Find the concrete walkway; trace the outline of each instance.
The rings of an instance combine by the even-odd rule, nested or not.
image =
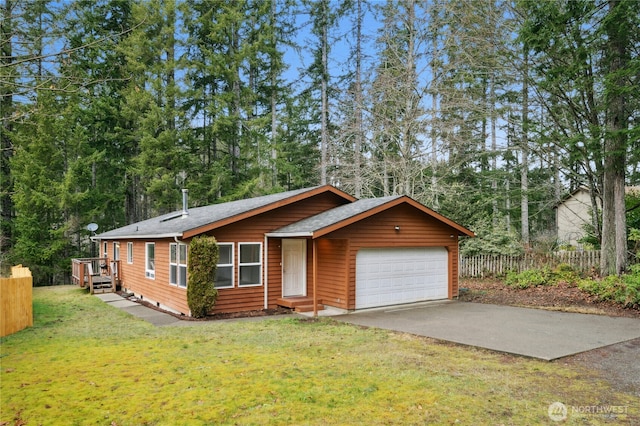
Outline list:
[[[162,311],[157,310],[129,300],[115,293],[105,293],[103,294],[96,294],[95,296],[112,306],[159,327],[166,326],[196,326],[212,323],[209,321],[197,321],[182,319]],[[228,322],[232,321],[239,322],[249,322],[290,317],[298,314],[290,314],[292,315],[262,316],[215,320],[219,322]]]
[[[640,337],[640,319],[571,313],[466,302],[447,301],[427,304],[364,311],[333,317],[337,320],[359,325],[394,330],[487,349],[546,360],[551,360],[606,346]]]
[[[103,294],[96,294],[95,296],[112,306],[120,309],[136,317],[140,318],[157,326],[162,326],[173,325],[183,321],[167,313],[159,311],[129,300],[115,293],[105,293]]]

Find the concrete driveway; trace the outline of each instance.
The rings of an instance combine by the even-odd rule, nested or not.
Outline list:
[[[640,319],[571,313],[466,302],[448,301],[363,311],[333,317],[337,320],[359,325],[398,331],[508,353],[547,360],[552,360],[606,346],[640,337]]]

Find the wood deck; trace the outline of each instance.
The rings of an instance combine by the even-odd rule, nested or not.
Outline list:
[[[118,278],[119,266],[120,261],[110,261],[106,258],[85,258],[83,259],[72,259],[72,275],[73,283],[84,288],[88,288],[91,294],[97,294],[115,292],[119,282]]]

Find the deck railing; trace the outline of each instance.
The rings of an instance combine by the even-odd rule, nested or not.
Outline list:
[[[92,258],[80,258],[72,259],[72,282],[81,287],[88,286],[91,293],[94,293],[94,283],[100,282],[104,284],[106,277],[111,284],[111,291],[115,291],[116,285],[119,284],[120,276],[120,260],[112,260],[102,257]]]

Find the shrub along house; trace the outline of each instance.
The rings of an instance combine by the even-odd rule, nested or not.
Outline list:
[[[97,235],[94,239],[100,241],[101,255],[109,264],[109,255],[121,256],[118,277],[123,288],[160,307],[188,315],[187,294],[188,245],[191,238],[201,235],[214,236],[218,242],[220,254],[215,285],[218,290],[218,297],[213,313],[232,312],[274,308],[280,305],[305,310],[324,305],[350,310],[456,297],[458,293],[458,236],[473,236],[472,232],[406,196],[395,196],[359,200],[334,187],[325,185],[225,203],[188,209],[185,195],[183,210],[126,226]]]

